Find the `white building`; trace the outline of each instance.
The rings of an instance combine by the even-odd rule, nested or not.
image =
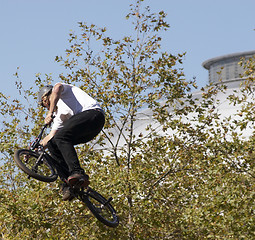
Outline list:
[[[243,75],[244,71],[243,67],[241,67],[239,63],[243,59],[247,60],[251,57],[255,56],[255,50],[251,51],[243,52],[238,53],[230,54],[210,59],[202,63],[202,66],[209,71],[209,83],[216,84],[222,83],[228,87],[225,93],[219,92],[217,95],[217,99],[219,102],[216,107],[218,112],[221,116],[223,118],[230,116],[234,117],[233,116],[240,110],[241,106],[231,104],[227,98],[231,94],[240,90],[240,85],[244,79],[241,75]],[[141,112],[140,120],[136,123],[136,134],[138,134],[140,130],[145,128],[148,124],[152,122],[149,109]],[[202,99],[202,91],[198,91],[193,93],[193,99]],[[251,131],[248,130],[244,134],[244,138],[250,135]],[[193,113],[187,117],[187,121],[194,116]],[[239,116],[235,116],[236,119]]]
[[[240,60],[243,58],[247,59],[255,55],[255,51],[251,51],[238,53],[225,55],[220,57],[213,58],[206,61],[201,65],[209,71],[209,83],[215,84],[222,83],[228,87],[225,93],[219,92],[216,97],[219,102],[216,107],[216,109],[223,119],[224,118],[230,116],[239,117],[234,115],[240,110],[240,106],[231,105],[227,99],[227,97],[240,89],[240,84],[244,79],[240,76],[244,73],[244,69],[239,65]],[[137,119],[134,125],[134,135],[138,136],[143,135],[144,136],[150,132],[145,130],[148,125],[152,124],[154,128],[157,126],[160,132],[161,127],[159,123],[153,122],[152,114],[150,109],[146,109],[137,114]],[[119,143],[119,146],[123,146],[126,142],[123,137],[118,138],[119,130],[116,129],[116,133],[112,139],[114,144]],[[198,100],[198,101],[202,99],[202,91],[198,91],[193,93],[193,98]],[[183,117],[183,121],[192,121],[189,119],[196,119],[195,115],[191,113],[187,116]],[[250,135],[251,131],[248,129],[243,136],[246,137]],[[123,131],[123,132],[125,136],[125,131]]]
[[[228,87],[226,93],[218,93],[217,99],[221,101],[217,109],[222,116],[222,118],[230,116],[234,116],[241,107],[240,105],[235,105],[231,104],[227,98],[230,94],[236,93],[234,94],[240,93],[240,87],[241,83],[246,79],[242,77],[244,70],[240,65],[240,60],[247,60],[255,55],[255,50],[252,51],[242,52],[222,56],[213,58],[202,63],[203,67],[209,71],[209,83],[218,84],[221,80],[221,82]],[[244,138],[251,134],[251,130],[247,129],[244,134]],[[239,116],[235,116],[236,119]]]

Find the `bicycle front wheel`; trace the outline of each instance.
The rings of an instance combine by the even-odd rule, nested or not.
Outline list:
[[[90,188],[89,188],[87,192],[82,195],[82,200],[93,214],[96,218],[104,224],[110,227],[117,227],[119,223],[118,217],[115,210],[111,204],[110,203],[111,199],[107,200],[100,194],[94,190]]]
[[[16,163],[25,173],[34,178],[41,181],[48,182],[52,182],[56,180],[58,176],[54,168],[50,165],[45,156],[46,155],[42,155],[40,159],[40,154],[31,150],[23,149],[21,149],[16,151],[14,155],[14,159]]]

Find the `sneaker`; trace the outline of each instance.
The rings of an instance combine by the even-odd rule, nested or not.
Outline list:
[[[65,187],[64,185],[62,189],[63,195],[62,199],[65,201],[69,200],[70,202],[74,197],[74,196],[71,191],[69,186],[66,185]]]
[[[86,188],[89,184],[89,176],[85,174],[77,173],[76,173],[72,174],[72,175],[68,177],[68,181],[70,184],[71,185],[75,187],[84,187]]]

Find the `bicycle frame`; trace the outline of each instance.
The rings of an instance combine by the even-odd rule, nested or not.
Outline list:
[[[99,193],[89,187],[85,189],[77,184],[77,186],[70,184],[67,179],[69,175],[68,169],[61,165],[61,163],[56,160],[47,153],[44,148],[40,143],[44,131],[48,125],[44,125],[41,130],[39,134],[30,146],[30,149],[20,149],[16,150],[14,155],[14,159],[17,164],[28,176],[44,182],[53,182],[59,177],[63,182],[69,186],[75,198],[80,200],[85,203],[95,217],[100,221],[106,225],[110,227],[117,227],[119,223],[119,220],[115,210],[111,204],[112,197],[106,199]],[[29,159],[30,155],[32,157],[31,166],[29,160]],[[44,175],[44,170],[46,171],[46,175]],[[46,169],[44,169],[43,166],[46,166]],[[41,169],[41,164],[45,165],[43,165]]]
[[[41,140],[44,132],[45,130],[48,126],[48,124],[44,124],[40,132],[33,142],[32,142],[30,146],[30,150],[37,150],[37,151],[40,155],[33,168],[35,170],[37,169],[35,168],[39,165],[43,158],[44,155],[50,165],[54,167],[58,175],[63,182],[66,182],[67,175],[66,177],[65,171],[67,174],[68,170],[67,169],[60,165],[61,164],[54,159],[46,152],[44,148],[40,143]]]

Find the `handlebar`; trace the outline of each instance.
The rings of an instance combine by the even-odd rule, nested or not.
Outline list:
[[[43,125],[43,126],[39,134],[33,142],[31,143],[30,148],[32,150],[37,149],[35,148],[39,148],[41,139],[43,135],[43,133],[48,126],[48,124],[47,124]]]
[[[43,133],[45,130],[50,124],[44,124],[41,130],[41,131],[35,140],[31,143],[30,148],[32,150],[33,150],[40,147],[40,143]],[[53,120],[55,117],[54,115],[51,116]]]

